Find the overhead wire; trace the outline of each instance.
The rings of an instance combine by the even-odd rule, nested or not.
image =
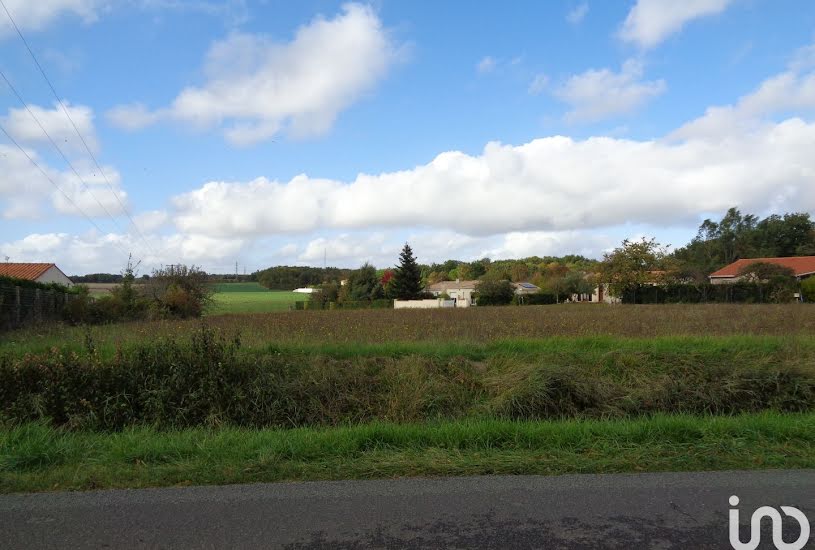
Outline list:
[[[83,210],[79,206],[51,177],[34,159],[16,140],[6,129],[1,123],[0,130],[23,154],[42,174],[66,199],[80,214],[102,234],[105,233],[93,219]],[[127,251],[114,241],[111,242],[125,255],[130,255]]]
[[[133,227],[146,246],[148,251],[155,255],[155,251],[146,238],[131,214],[119,196],[115,191],[112,184],[93,153],[87,142],[78,128],[61,98],[37,58],[15,21],[3,0],[0,0],[0,4],[3,8],[9,20],[41,74],[47,83],[52,93],[68,119],[88,154],[105,181],[109,189],[119,203],[122,210],[127,216]]]

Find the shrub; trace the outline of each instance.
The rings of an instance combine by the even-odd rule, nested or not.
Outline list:
[[[802,295],[805,301],[810,303],[815,302],[815,276],[811,276],[801,282],[801,289]]]
[[[506,305],[511,303],[515,295],[513,285],[507,280],[482,280],[477,283],[475,293],[474,292],[477,305]]]

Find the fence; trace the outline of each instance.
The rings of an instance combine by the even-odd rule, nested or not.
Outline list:
[[[76,296],[59,290],[14,285],[6,282],[0,282],[0,330],[9,330],[31,324],[62,319],[63,311],[67,303]]]

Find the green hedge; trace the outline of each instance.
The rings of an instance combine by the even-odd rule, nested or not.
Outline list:
[[[650,304],[687,303],[771,303],[775,301],[775,291],[779,288],[775,285],[767,283],[738,282],[719,284],[704,283],[696,284],[670,284],[654,286],[643,286],[636,290],[624,293],[622,303]]]
[[[804,360],[788,358],[790,350],[781,350],[768,357],[764,349],[739,352],[739,361],[732,361],[733,354],[701,349],[606,353],[599,364],[596,355],[549,354],[537,359],[505,356],[496,361],[474,362],[462,357],[406,356],[341,358],[285,353],[241,353],[239,339],[220,338],[204,327],[187,341],[157,340],[122,349],[113,357],[98,355],[88,335],[84,351],[51,349],[47,352],[14,357],[0,353],[0,423],[44,421],[74,429],[116,430],[129,426],[146,424],[162,428],[232,425],[255,427],[288,427],[349,424],[371,421],[417,422],[478,416],[517,419],[588,418],[622,418],[660,413],[731,414],[769,410],[788,412],[812,411],[815,406],[815,376]]]

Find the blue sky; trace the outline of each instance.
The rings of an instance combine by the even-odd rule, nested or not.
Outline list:
[[[148,269],[164,263],[194,263],[214,271],[294,264],[355,266],[367,260],[381,266],[392,265],[403,242],[410,239],[421,261],[577,253],[598,257],[627,237],[650,235],[676,246],[689,241],[702,218],[719,215],[731,205],[760,214],[789,211],[815,212],[815,124],[815,7],[809,1],[701,0],[680,3],[667,0],[486,3],[377,1],[372,3],[170,0],[3,0],[105,173],[101,175],[6,16],[0,8],[0,69],[25,101],[28,111],[0,78],[0,124],[54,181],[49,183],[10,140],[0,134],[0,254],[14,261],[55,261],[68,272],[120,271],[129,251]],[[33,113],[69,160],[67,164],[40,130]]]

